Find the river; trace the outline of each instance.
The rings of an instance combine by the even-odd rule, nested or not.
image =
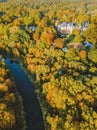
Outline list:
[[[27,130],[45,130],[44,125],[42,114],[41,108],[38,100],[35,93],[34,87],[31,82],[27,76],[21,68],[20,65],[15,62],[9,62],[11,61],[7,58],[6,60],[5,58],[5,61],[13,76],[16,84],[16,87],[21,96],[23,101],[24,107],[26,114],[26,118]]]

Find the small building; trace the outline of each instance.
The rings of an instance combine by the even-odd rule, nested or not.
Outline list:
[[[93,44],[90,42],[88,42],[86,41],[82,43],[85,48],[88,47],[89,48],[93,47]]]
[[[77,45],[76,48],[80,50],[83,49],[83,45],[81,43]]]
[[[36,26],[34,25],[30,25],[28,28],[34,32],[36,30]]]
[[[68,48],[76,49],[80,49],[78,50],[83,49],[83,45],[80,43],[69,43],[68,46]]]
[[[69,50],[67,49],[69,48],[66,47],[62,48],[63,53],[64,52],[67,52]]]
[[[61,33],[62,34],[67,34],[65,35],[70,34],[71,34],[74,29],[76,28],[75,24],[74,24],[70,22],[63,22],[57,26],[57,31]]]
[[[82,34],[82,32],[86,30],[89,26],[89,22],[85,21],[84,20],[84,25],[79,24],[77,27],[76,22],[60,22],[62,23],[58,24],[58,19],[55,23],[55,26],[57,30],[61,37],[61,35],[67,35],[72,33],[74,29],[79,29],[81,34]]]
[[[84,27],[88,28],[89,26],[89,22],[85,20],[84,23]]]

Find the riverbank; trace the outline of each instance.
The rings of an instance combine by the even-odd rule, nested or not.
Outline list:
[[[0,60],[0,130],[10,130],[8,129],[13,130],[13,129],[16,130],[26,130],[25,114],[24,109],[23,102],[21,97],[16,88],[16,85],[13,77],[12,74],[8,68],[5,64],[5,61],[1,59]]]
[[[20,68],[20,64],[18,64],[13,61],[12,60],[12,64],[8,59],[6,59],[6,63],[10,69],[12,73],[16,83],[16,87],[18,91],[22,97],[23,101],[24,109],[26,113],[26,118],[27,130],[34,130],[32,129],[39,130],[44,130],[44,125],[42,117],[42,113],[41,110],[40,105],[36,96],[34,87],[33,86],[28,77],[21,67]]]
[[[30,80],[34,86],[35,88],[35,92],[37,96],[40,106],[42,111],[44,124],[45,128],[45,130],[49,130],[47,129],[47,125],[45,117],[47,109],[46,103],[47,104],[45,100],[46,99],[42,99],[45,97],[41,96],[43,95],[39,93],[41,92],[40,87],[37,88],[37,84],[38,85],[35,80],[34,80],[32,76],[27,70],[26,66],[21,63],[23,62],[20,62],[20,65],[23,70]]]

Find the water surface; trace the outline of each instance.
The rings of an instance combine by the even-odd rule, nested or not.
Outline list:
[[[5,61],[11,72],[14,78],[16,85],[16,87],[21,96],[22,96],[24,107],[26,114],[27,130],[45,130],[44,127],[43,119],[41,110],[39,102],[37,99],[34,89],[34,88],[31,82],[27,76],[21,68],[16,62],[10,62],[9,58],[8,60],[7,58]]]

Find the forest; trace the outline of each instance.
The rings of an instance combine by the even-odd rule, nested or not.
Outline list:
[[[1,0],[0,3],[0,54],[2,58],[7,57],[12,58],[19,61],[19,63],[26,73],[27,75],[34,85],[37,96],[41,105],[42,112],[45,125],[45,130],[97,130],[97,1],[95,0],[48,0],[36,0],[13,0],[15,1],[9,0],[5,1]],[[4,60],[0,60],[0,130],[25,130],[25,115],[21,98],[15,87],[15,82],[10,72],[4,62]],[[21,111],[24,112],[22,115],[19,114]]]

